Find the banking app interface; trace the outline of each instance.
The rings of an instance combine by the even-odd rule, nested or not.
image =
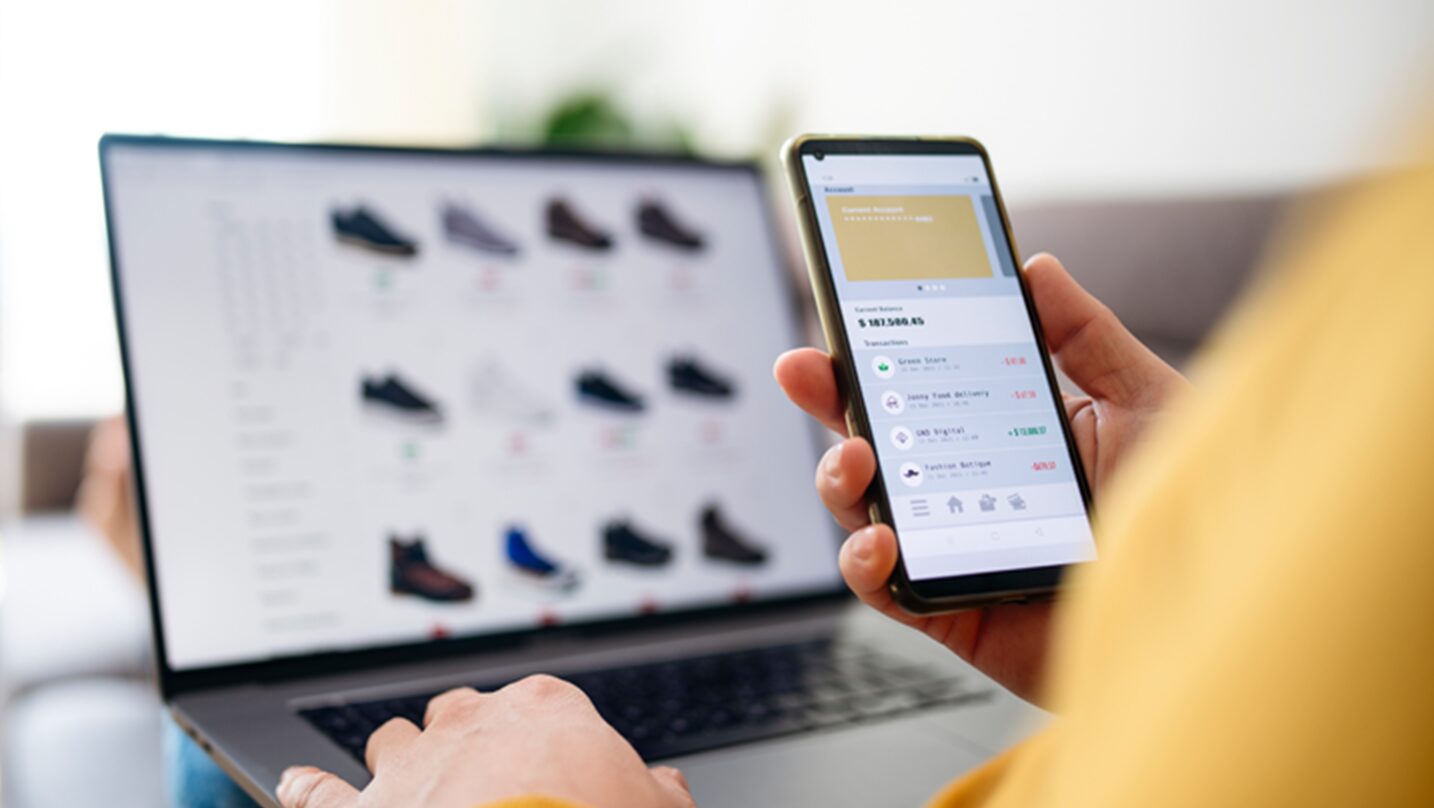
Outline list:
[[[1089,521],[1043,367],[983,161],[976,156],[804,156],[803,160],[865,406],[871,421],[880,473],[888,492],[908,574],[916,580],[1072,563],[1093,559],[1095,551]]]
[[[839,586],[831,524],[807,483],[816,436],[770,381],[771,360],[797,341],[756,175],[740,169],[612,161],[445,156],[279,149],[183,148],[118,144],[107,152],[107,175],[146,498],[169,661],[183,668],[742,602]]]

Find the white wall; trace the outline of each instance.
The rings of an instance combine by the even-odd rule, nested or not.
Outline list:
[[[1071,2],[892,0],[883,3],[630,0],[618,3],[490,0],[482,39],[489,98],[519,111],[535,108],[556,90],[612,80],[637,109],[696,121],[701,144],[736,153],[770,147],[778,130],[968,133],[983,139],[992,150],[1009,196],[1019,201],[1051,196],[1201,192],[1300,185],[1378,164],[1409,123],[1408,109],[1434,86],[1434,4],[1426,0],[1211,0],[1184,3],[1110,0]]]
[[[0,0],[0,299],[0,419],[85,415],[119,410],[122,386],[111,309],[96,143],[105,131],[305,140],[327,138],[410,142],[471,140],[477,130],[471,4],[450,0],[428,0],[422,5],[381,0],[247,0],[242,3],[147,0],[64,2]]]

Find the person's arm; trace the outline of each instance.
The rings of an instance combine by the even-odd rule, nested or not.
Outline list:
[[[144,563],[133,500],[133,475],[127,422],[122,414],[99,421],[91,431],[86,452],[84,473],[76,498],[76,510],[123,563],[126,569],[142,584],[145,577]]]

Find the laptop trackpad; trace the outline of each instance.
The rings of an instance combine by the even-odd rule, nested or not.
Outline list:
[[[727,806],[921,806],[950,780],[982,763],[989,755],[956,739],[932,718],[915,717],[906,720],[862,726],[851,730],[813,734],[724,750],[672,761],[687,776],[698,805],[707,808]]]

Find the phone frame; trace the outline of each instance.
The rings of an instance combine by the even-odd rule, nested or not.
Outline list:
[[[848,431],[876,445],[852,356],[849,336],[836,292],[833,273],[811,195],[803,157],[821,155],[933,155],[976,156],[982,159],[1014,267],[1022,266],[1010,222],[986,149],[975,139],[957,136],[907,137],[803,134],[792,138],[782,147],[782,159],[796,210],[802,246],[823,331],[833,362]],[[904,610],[916,614],[930,614],[1011,602],[1026,602],[1050,598],[1058,589],[1068,565],[1054,565],[914,581],[907,574],[898,536],[898,562],[886,585],[892,597]],[[1018,270],[1016,275],[1052,401],[1061,401],[1061,394],[1045,341],[1045,336],[1023,273]],[[1062,435],[1088,517],[1093,513],[1090,489],[1064,408],[1056,407]],[[888,524],[895,532],[897,524],[879,467],[866,496],[872,522]]]

